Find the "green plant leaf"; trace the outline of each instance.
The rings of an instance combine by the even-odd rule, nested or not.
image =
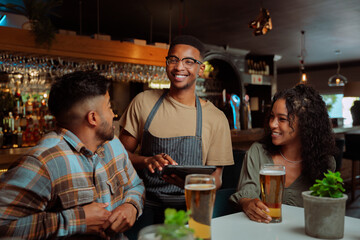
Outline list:
[[[343,196],[343,192],[345,192],[345,190],[342,185],[343,185],[343,180],[339,171],[335,173],[329,170],[328,169],[328,173],[324,173],[325,178],[321,180],[317,179],[315,184],[314,185],[310,187],[311,195],[315,196],[324,197],[339,198]]]
[[[190,217],[190,211],[184,212],[186,211],[181,210],[177,211],[176,209],[168,208],[165,211],[165,220],[164,222],[165,226],[161,228],[157,234],[160,235],[162,240],[169,240],[178,239],[187,235],[194,232],[194,230],[189,228],[185,226],[188,221]]]

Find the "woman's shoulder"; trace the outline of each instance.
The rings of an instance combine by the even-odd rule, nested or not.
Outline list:
[[[258,151],[265,152],[265,150],[263,144],[259,142],[255,142],[250,146],[249,151]]]
[[[251,146],[247,152],[247,154],[251,156],[252,155],[266,156],[270,156],[268,152],[265,149],[262,143],[256,142],[254,142]]]

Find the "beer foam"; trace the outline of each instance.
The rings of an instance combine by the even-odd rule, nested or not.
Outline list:
[[[187,190],[191,190],[202,191],[211,190],[216,188],[216,186],[212,184],[189,184],[185,186],[186,191]]]
[[[285,171],[276,170],[266,169],[261,169],[260,172],[261,175],[267,175],[276,176],[285,175]]]

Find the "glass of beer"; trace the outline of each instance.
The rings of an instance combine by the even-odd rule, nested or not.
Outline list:
[[[282,220],[282,215],[281,208],[283,196],[285,181],[285,166],[281,165],[269,164],[265,164],[261,166],[260,173],[261,197],[265,205],[269,208],[270,212],[268,214],[272,217],[271,223],[280,223]]]
[[[215,179],[212,175],[198,174],[191,174],[186,176],[185,183],[185,196],[186,200],[187,210],[191,210],[191,213],[189,223],[190,228],[194,229],[194,234],[196,238],[200,238],[206,240],[211,239],[211,221],[215,199],[216,187],[215,183]]]

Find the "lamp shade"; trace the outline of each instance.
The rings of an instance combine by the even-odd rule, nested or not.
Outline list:
[[[360,97],[360,81],[351,81],[347,83],[344,88],[344,97]]]
[[[344,86],[347,82],[347,78],[344,76],[340,74],[336,74],[332,76],[331,76],[328,81],[328,86]]]

